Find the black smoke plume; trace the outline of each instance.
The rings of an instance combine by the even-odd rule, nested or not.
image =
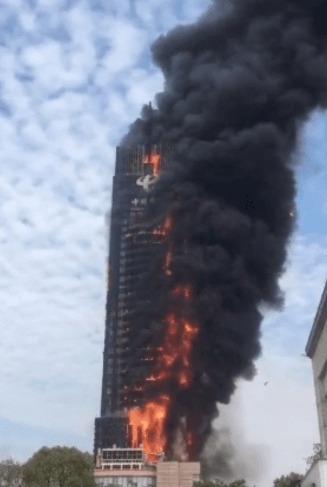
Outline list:
[[[200,330],[193,348],[191,364],[193,376],[191,385],[185,389],[179,387],[172,380],[160,385],[161,390],[145,389],[145,397],[167,391],[172,399],[167,426],[168,450],[172,450],[176,432],[181,426],[194,438],[188,444],[189,459],[197,459],[211,430],[211,421],[217,414],[217,403],[228,403],[238,377],[252,378],[254,360],[260,353],[260,305],[277,306],[282,302],[278,279],[284,268],[288,241],[294,226],[295,168],[295,152],[301,127],[313,109],[327,106],[327,0],[214,0],[205,15],[195,24],[176,28],[156,41],[152,48],[155,63],[162,69],[165,79],[164,91],[156,96],[156,109],[145,107],[140,118],[133,124],[123,143],[127,145],[158,143],[170,144],[174,151],[174,164],[162,174],[152,193],[151,214],[154,222],[162,222],[168,214],[172,216],[173,227],[169,235],[169,245],[172,252],[171,277],[162,277],[162,255],[156,259],[148,277],[151,281],[151,299],[139,312],[144,318],[153,317],[140,342],[156,345],[163,332],[163,315],[167,309],[181,306],[168,296],[177,285],[189,285],[193,291],[192,302],[187,312],[198,325]]]

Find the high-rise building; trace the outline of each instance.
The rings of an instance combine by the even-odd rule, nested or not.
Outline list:
[[[129,387],[138,375],[138,366],[134,364],[132,371],[128,360],[131,334],[142,333],[142,328],[135,329],[134,315],[140,300],[148,299],[147,289],[142,296],[142,278],[160,244],[160,235],[148,228],[145,222],[145,212],[147,207],[149,191],[155,182],[161,168],[169,164],[171,157],[171,151],[169,146],[156,145],[151,147],[139,146],[133,148],[125,147],[117,147],[115,174],[113,180],[113,186],[110,228],[110,242],[104,352],[103,357],[103,372],[101,406],[101,414],[95,421],[95,452],[101,449],[114,447],[127,448],[131,446],[127,417],[128,408],[137,405],[137,396],[129,394]],[[142,363],[142,352],[139,359],[143,375],[146,364]]]

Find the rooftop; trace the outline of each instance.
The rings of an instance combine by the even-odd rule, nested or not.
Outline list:
[[[323,293],[320,302],[314,321],[309,337],[306,347],[306,353],[308,357],[312,358],[314,353],[321,334],[325,324],[327,320],[327,281],[326,281]]]

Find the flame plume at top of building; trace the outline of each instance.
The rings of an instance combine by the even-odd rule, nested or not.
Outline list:
[[[161,393],[170,398],[165,422],[166,448],[171,451],[181,431],[190,459],[198,458],[210,431],[210,425],[217,412],[216,403],[228,403],[238,377],[251,377],[254,359],[260,354],[260,304],[275,306],[281,301],[278,279],[285,262],[287,243],[294,224],[293,214],[295,190],[294,167],[294,153],[301,125],[313,109],[327,106],[327,0],[215,0],[208,11],[196,24],[176,28],[153,44],[154,59],[165,75],[165,90],[156,97],[156,109],[144,108],[142,115],[132,126],[124,141],[126,145],[162,143],[171,144],[174,149],[174,163],[162,173],[152,191],[151,217],[156,226],[170,215],[173,223],[169,235],[169,276],[161,271],[164,257],[161,253],[148,272],[151,297],[139,312],[149,325],[142,342],[154,350],[164,341],[165,315],[180,312],[181,304],[174,294],[174,289],[187,286],[192,290],[192,299],[188,300],[187,317],[197,325],[188,366],[192,372],[185,387],[171,377],[159,384],[148,380],[144,387],[144,400],[151,400]]]

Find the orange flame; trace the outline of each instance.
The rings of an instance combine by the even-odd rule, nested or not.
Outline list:
[[[190,366],[192,347],[199,330],[197,326],[188,319],[175,312],[170,312],[165,319],[166,329],[162,344],[157,351],[156,364],[156,371],[145,379],[146,387],[152,383],[164,384],[165,381],[173,382],[183,389],[187,388],[191,383],[193,377]],[[147,401],[144,406],[130,409],[128,413],[132,447],[142,446],[148,461],[156,461],[165,450],[167,440],[165,434],[165,425],[171,401],[169,397],[160,393],[157,398]],[[187,286],[178,286],[171,293],[187,302],[192,299],[192,289]],[[156,228],[153,232],[154,235],[168,236],[172,228],[172,220],[169,215],[160,227]],[[144,164],[153,164],[153,174],[157,176],[160,166],[160,156],[152,151],[145,159]],[[168,250],[164,260],[163,271],[166,276],[171,276],[172,251],[169,245]],[[184,441],[188,443],[192,440],[188,436]],[[139,390],[144,390],[142,386]]]
[[[142,408],[134,408],[129,411],[129,423],[131,427],[132,435],[131,441],[132,443],[132,447],[136,448],[142,445],[148,461],[156,461],[164,451],[166,443],[166,440],[164,432],[164,425],[170,400],[167,396],[162,395],[154,400],[149,402]]]
[[[172,272],[170,268],[171,263],[172,259],[172,254],[170,251],[166,254],[164,264],[164,271],[167,276],[169,276],[173,273]]]
[[[164,220],[163,224],[153,230],[152,233],[154,235],[158,235],[165,236],[168,234],[172,227],[172,221],[170,216],[169,216]]]
[[[151,375],[145,380],[149,382],[174,381],[182,388],[187,388],[190,384],[192,380],[192,372],[190,368],[190,358],[193,342],[198,332],[198,327],[186,319],[180,317],[173,313],[169,313],[166,318],[166,332],[162,345],[158,350],[158,355],[157,364],[159,372]],[[146,457],[148,461],[156,461],[161,453],[165,450],[166,443],[165,430],[165,422],[168,414],[168,410],[170,402],[169,397],[162,395],[154,400],[147,402],[144,407],[131,409],[129,412],[129,422],[132,434],[132,446],[136,447],[142,444]],[[186,299],[190,299],[191,292],[189,288],[181,288],[176,288],[174,292],[180,294]]]
[[[153,169],[153,175],[156,176],[159,174],[160,166],[160,155],[153,151],[151,151],[150,154],[147,154],[144,159],[143,163],[146,164],[151,164]]]
[[[179,295],[184,297],[187,300],[189,300],[191,296],[191,288],[187,286],[183,287],[184,286],[179,286],[175,288],[173,292],[175,295]]]
[[[193,342],[198,332],[198,328],[184,318],[180,318],[173,314],[166,316],[167,330],[164,342],[161,349],[162,353],[161,359],[159,362],[163,370],[166,370],[173,374],[172,369],[177,370],[177,381],[180,386],[184,388],[189,386],[192,379],[192,374],[189,367],[190,365],[190,358]]]

